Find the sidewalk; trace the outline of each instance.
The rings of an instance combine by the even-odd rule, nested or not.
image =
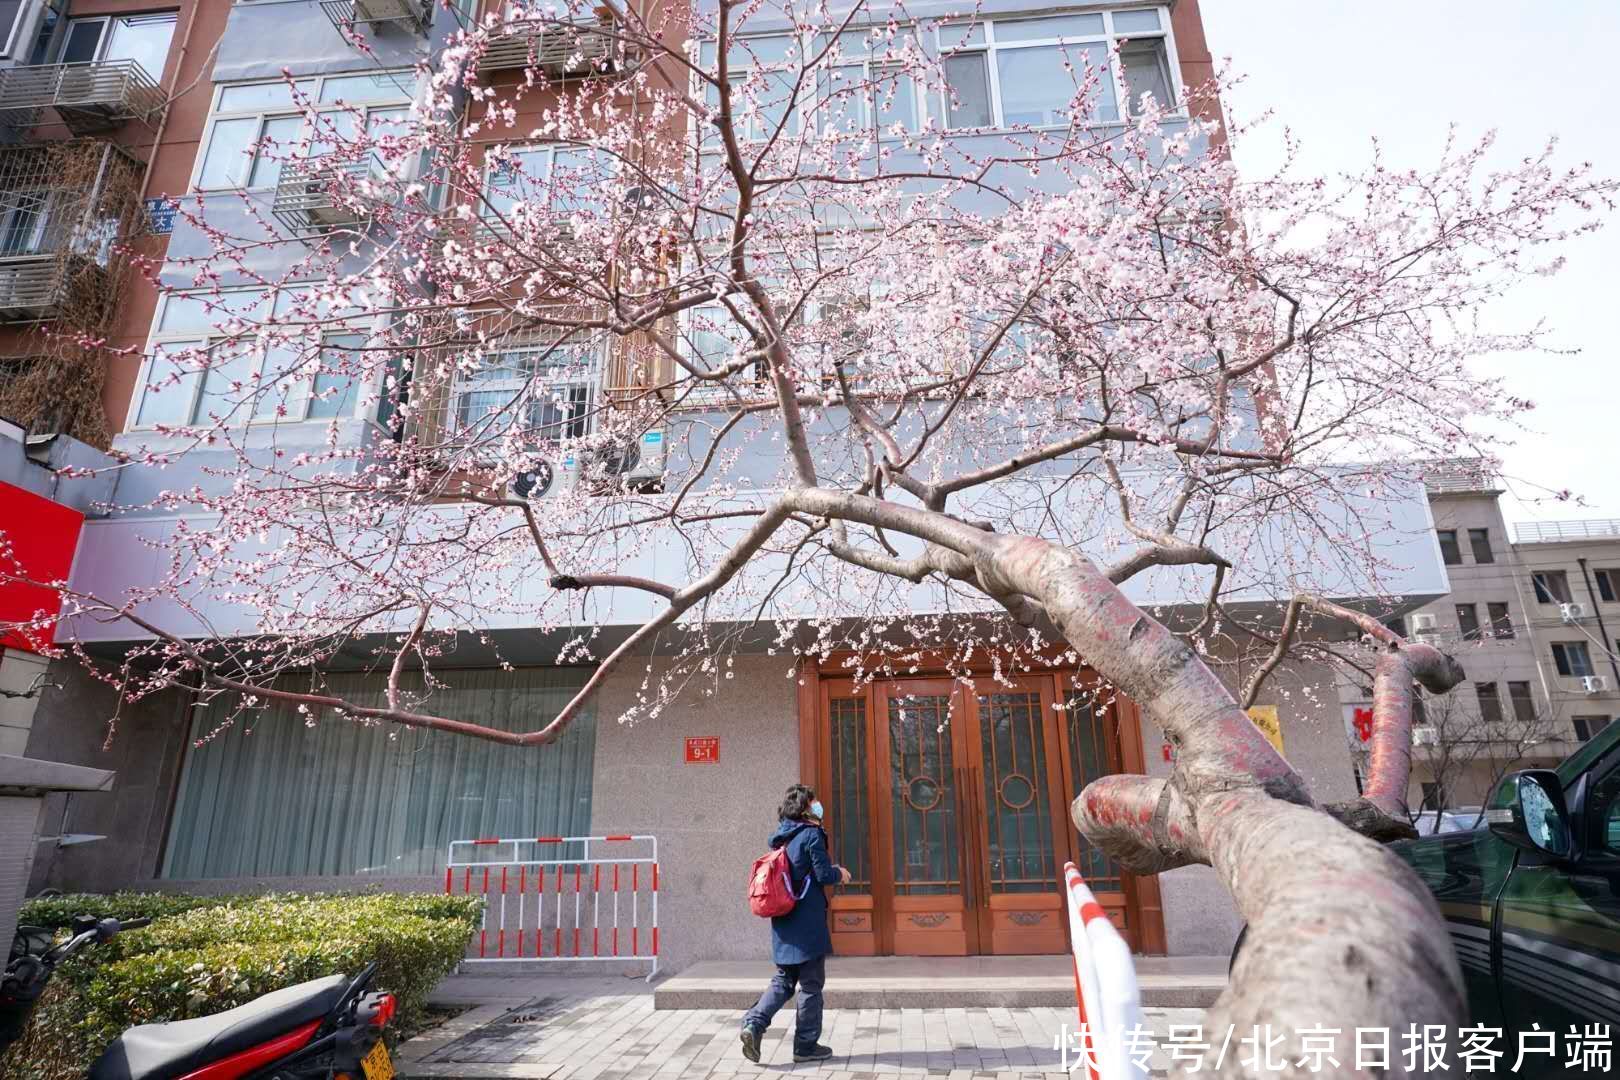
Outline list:
[[[627,979],[552,979],[455,980],[434,995],[434,1001],[466,1000],[478,988],[468,983],[498,982],[491,1001],[399,1047],[396,1064],[401,1078],[510,1078],[514,1080],[670,1080],[713,1077],[746,1080],[789,1074],[805,1080],[870,1080],[935,1076],[956,1080],[1055,1080],[1082,1074],[1065,1072],[1057,1041],[1075,1027],[1074,1009],[1052,1007],[898,1008],[827,1009],[822,1040],[834,1049],[836,1057],[822,1063],[794,1065],[791,1061],[792,1008],[779,1015],[763,1041],[761,1065],[749,1064],[739,1053],[739,1011],[731,1009],[654,1010],[652,989]],[[1146,1025],[1161,1037],[1169,1024],[1200,1024],[1203,1009],[1144,1009]],[[539,992],[513,1007],[521,983]],[[1161,1050],[1153,1063],[1155,1076],[1165,1076]]]

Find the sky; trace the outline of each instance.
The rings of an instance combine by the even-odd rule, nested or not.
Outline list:
[[[1199,0],[1211,51],[1244,81],[1223,98],[1234,115],[1251,119],[1271,108],[1275,119],[1234,146],[1240,171],[1262,171],[1278,162],[1284,125],[1301,141],[1300,174],[1327,174],[1362,167],[1370,157],[1372,137],[1380,138],[1390,165],[1420,165],[1434,160],[1451,123],[1467,141],[1496,129],[1496,161],[1504,165],[1539,150],[1550,135],[1558,135],[1563,162],[1591,162],[1600,175],[1620,179],[1620,150],[1615,113],[1620,97],[1620,2],[1602,0]],[[1503,455],[1508,491],[1501,508],[1508,521],[1620,518],[1620,344],[1612,328],[1620,302],[1620,219],[1567,247],[1568,266],[1555,278],[1526,283],[1489,313],[1493,327],[1527,327],[1544,318],[1557,347],[1580,350],[1576,356],[1518,355],[1484,358],[1478,370],[1507,379],[1513,391],[1538,404]],[[1586,505],[1550,501],[1544,489],[1570,488]]]

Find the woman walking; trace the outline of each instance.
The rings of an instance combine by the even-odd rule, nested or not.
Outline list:
[[[831,862],[822,823],[824,809],[811,788],[797,783],[788,789],[778,811],[779,823],[769,842],[771,849],[785,847],[791,866],[791,887],[798,900],[790,913],[770,920],[776,974],[754,1007],[744,1015],[741,1036],[743,1054],[751,1063],[760,1061],[760,1039],[774,1016],[797,990],[798,996],[793,1052],[794,1062],[818,1061],[832,1056],[832,1049],[820,1044],[826,957],[832,952],[824,885],[850,882],[849,872]]]

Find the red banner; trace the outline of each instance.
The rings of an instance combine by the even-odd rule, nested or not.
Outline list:
[[[77,511],[23,489],[0,482],[0,583],[0,624],[30,621],[40,610],[53,615],[60,610],[60,598],[54,590],[13,580],[14,575],[37,581],[65,580],[69,574],[84,516]],[[40,646],[54,640],[54,623],[49,629],[34,632],[35,640],[29,640],[21,631],[0,632],[0,646],[38,652]]]

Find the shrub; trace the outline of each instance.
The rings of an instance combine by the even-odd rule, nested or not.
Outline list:
[[[127,918],[147,917],[156,919],[202,908],[210,908],[254,902],[257,896],[207,896],[155,893],[118,892],[107,894],[75,893],[26,900],[19,911],[18,923],[57,929],[67,929],[78,915]]]
[[[87,949],[61,968],[35,1013],[29,1032],[0,1062],[0,1076],[7,1080],[77,1080],[111,1039],[130,1026],[206,1015],[245,1003],[275,989],[334,973],[353,974],[372,961],[380,964],[374,985],[397,995],[401,1024],[413,1024],[433,986],[460,961],[481,909],[477,898],[423,895],[367,894],[359,895],[275,895],[210,899],[210,904],[176,904],[152,924]],[[155,910],[172,901],[205,899],[128,895],[84,898],[79,911],[94,914]],[[35,909],[35,917],[59,914],[64,908]]]

